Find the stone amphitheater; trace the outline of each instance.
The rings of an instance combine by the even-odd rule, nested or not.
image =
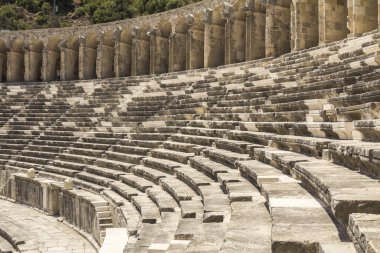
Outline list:
[[[137,252],[365,253],[379,253],[380,247],[380,0],[268,0],[232,1],[206,0],[193,5],[156,15],[85,27],[8,32],[0,32],[0,191],[0,252],[99,252],[104,253]]]

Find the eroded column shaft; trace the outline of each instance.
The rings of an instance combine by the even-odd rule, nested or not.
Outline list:
[[[341,40],[346,38],[348,33],[347,24],[347,17],[348,13],[347,6],[347,2],[340,0],[319,0],[319,43],[322,44],[331,42]]]
[[[131,53],[132,49],[132,45],[127,43],[121,42],[116,42],[115,45],[115,53],[114,64],[115,76],[118,77],[130,76],[131,74],[131,57],[132,57]]]
[[[45,49],[42,54],[43,61],[42,68],[42,77],[43,81],[51,81],[55,80],[60,79],[61,72],[60,71],[58,67],[59,67],[59,62],[60,52],[56,51]]]
[[[187,70],[203,68],[204,66],[204,48],[205,44],[204,43],[204,31],[196,29],[189,29],[186,39],[186,68]]]
[[[150,42],[145,40],[137,39],[133,39],[132,44],[132,61],[131,74],[132,76],[145,75],[149,74],[150,60]]]
[[[114,45],[108,45],[101,41],[98,46],[97,48],[96,61],[96,74],[98,79],[114,77],[114,62],[115,52]]]
[[[5,80],[4,75],[5,77],[6,69],[6,53],[4,53],[0,52],[0,82],[4,82]]]
[[[204,67],[207,68],[216,67],[224,64],[225,38],[225,30],[224,26],[219,25],[210,23],[205,23],[204,40]]]
[[[293,50],[298,50],[310,48],[318,45],[319,41],[318,8],[318,0],[293,0],[293,4],[291,13],[292,29],[291,44]]]
[[[379,2],[376,0],[348,0],[348,27],[351,36],[359,36],[364,33],[377,29],[379,25],[379,18],[378,14]]]
[[[61,68],[61,80],[73,80],[78,79],[78,57],[79,51],[78,53],[78,48],[72,48],[61,46],[61,64],[60,62]]]
[[[246,39],[246,21],[237,19],[227,19],[225,25],[225,59],[224,63],[229,64],[241,62],[245,61]]]
[[[156,34],[150,36],[150,74],[159,74],[166,73],[168,72],[169,58],[169,39]]]
[[[24,52],[22,51],[15,51],[9,50],[7,53],[7,81],[10,82],[19,82],[24,81]]]
[[[172,35],[171,34],[169,41],[169,72],[181,71],[186,70],[186,34],[176,33]]]
[[[253,60],[265,57],[265,38],[266,16],[265,11],[263,12],[251,12],[247,13],[246,22],[246,48],[245,55],[246,61]]]
[[[266,48],[265,46],[266,57],[278,56],[290,52],[290,17],[291,19],[290,10],[290,4],[286,5],[279,5],[275,3],[268,3],[266,11],[266,21],[265,42]]]
[[[34,82],[38,81],[41,76],[42,59],[42,55],[41,52],[35,51],[31,48],[25,50],[24,60],[25,64],[25,72],[24,77],[25,81]]]
[[[80,43],[79,50],[79,79],[83,80],[90,79],[95,79],[96,77],[96,69],[97,49],[95,48],[89,47],[84,44],[86,43]]]

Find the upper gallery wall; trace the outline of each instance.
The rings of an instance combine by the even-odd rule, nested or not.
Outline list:
[[[165,12],[126,20],[80,27],[30,30],[9,32],[5,31],[0,32],[0,77],[2,82],[25,82],[68,80],[80,80],[145,75],[214,67],[268,57],[275,57],[289,52],[308,48],[362,34],[380,28],[380,0],[210,0],[206,0],[201,2]]]

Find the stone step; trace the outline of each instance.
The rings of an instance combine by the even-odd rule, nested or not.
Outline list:
[[[361,213],[352,213],[349,218],[349,225],[348,229],[352,240],[356,243],[357,252],[363,252],[367,253],[374,252],[378,252],[380,249],[380,240],[379,235],[380,231],[380,215]]]
[[[86,181],[93,184],[105,187],[108,187],[110,182],[114,181],[113,180],[108,178],[103,177],[89,173],[85,172],[81,172],[77,174],[76,173],[76,177],[84,181]]]
[[[140,211],[142,220],[140,221],[143,223],[148,223],[153,224],[161,222],[161,218],[160,214],[159,209],[156,205],[148,196],[144,195],[138,195],[136,196],[131,196],[131,200],[137,208]]]
[[[148,153],[150,149],[148,148],[139,147],[133,146],[127,146],[115,145],[111,147],[111,150],[115,152],[123,153],[134,154],[143,156],[147,156],[147,152]]]
[[[332,162],[349,168],[355,171],[358,171],[371,177],[374,178],[380,179],[380,144],[377,142],[348,141],[343,141],[341,142],[333,142],[329,143],[328,148],[328,155]]]
[[[265,163],[268,163],[286,172],[291,173],[301,180],[304,185],[317,196],[323,202],[328,205],[334,215],[343,225],[347,226],[348,222],[349,214],[357,212],[366,212],[370,213],[375,212],[380,196],[376,193],[380,186],[378,181],[339,165],[326,161],[308,157],[295,153],[287,151],[280,151],[269,149],[257,149],[255,152],[255,158]]]
[[[125,175],[127,173],[119,171],[102,167],[92,166],[87,166],[86,168],[86,172],[96,175],[104,177],[115,180],[119,180],[119,178],[121,175]]]
[[[165,159],[180,163],[187,164],[187,162],[189,158],[194,156],[194,153],[187,153],[176,151],[165,149],[154,149],[150,151],[150,156],[155,157],[153,158]]]
[[[117,161],[124,162],[132,164],[140,164],[140,161],[145,157],[138,155],[128,154],[116,152],[111,151],[107,151],[105,154],[106,157],[111,160],[115,160]]]
[[[235,165],[234,165],[236,161],[241,160],[248,160],[250,159],[249,155],[237,153],[226,150],[214,148],[208,148],[203,151],[204,156],[209,158],[214,161],[218,162],[230,167],[230,168],[234,168]]]
[[[279,252],[293,248],[297,249],[301,248],[305,251],[312,250],[316,250],[314,243],[320,243],[337,244],[341,243],[341,236],[339,231],[322,204],[301,186],[299,181],[295,180],[291,177],[284,174],[279,170],[271,166],[263,164],[257,161],[239,161],[237,163],[241,171],[248,176],[252,175],[251,179],[259,186],[262,193],[267,199],[271,216],[273,220],[272,235],[272,249]],[[263,181],[254,181],[262,177]],[[297,239],[293,236],[297,233]]]
[[[112,160],[106,159],[100,158],[102,159],[96,159],[93,164],[99,167],[113,169],[111,170],[116,170],[122,172],[130,172],[132,167],[136,165],[135,164],[119,161]]]

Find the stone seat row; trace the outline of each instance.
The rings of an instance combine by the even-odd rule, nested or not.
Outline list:
[[[140,186],[138,187],[142,187],[144,186]],[[211,216],[209,217],[214,217],[212,216]],[[218,217],[217,215],[216,217]],[[165,163],[164,162],[164,164],[165,164]],[[141,183],[141,182],[140,181],[140,183]],[[188,213],[188,215],[189,215],[189,214]]]
[[[148,135],[147,138],[150,138],[151,140],[152,136],[153,135]],[[166,153],[164,152],[159,153],[162,155]],[[185,132],[188,133],[190,132]],[[142,135],[141,133],[140,135]],[[132,136],[131,134],[130,136]],[[174,157],[176,157],[175,155]],[[181,161],[180,159],[179,161]],[[148,137],[148,136],[149,136],[150,137]],[[124,149],[124,151],[125,151],[125,150]],[[177,155],[178,155],[178,154],[177,153]]]
[[[174,154],[172,158],[175,159],[181,159],[182,158],[178,158],[178,150],[177,153],[172,153]],[[167,156],[167,154],[162,152],[159,152],[159,154],[162,154],[160,155],[165,154],[166,154],[166,158]],[[197,160],[199,159],[195,159],[193,160]],[[212,153],[210,150],[211,154],[212,154]],[[214,157],[216,156],[211,156]],[[182,160],[178,160],[180,161]],[[156,153],[157,155],[157,152]]]

